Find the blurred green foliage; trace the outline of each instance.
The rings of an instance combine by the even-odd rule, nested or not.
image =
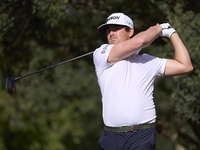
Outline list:
[[[169,77],[159,78],[155,83],[155,91],[154,95],[157,112],[157,144],[157,150],[180,150],[184,149],[191,150],[196,150],[200,149],[200,103],[199,95],[200,83],[200,18],[200,1],[193,0],[189,1],[185,0],[160,0],[142,1],[138,0],[134,1],[128,0],[103,0],[99,1],[93,0],[51,0],[47,1],[33,0],[1,0],[0,3],[0,150],[69,150],[98,149],[98,140],[102,133],[103,129],[103,125],[101,111],[101,94],[98,85],[93,64],[92,55],[80,59],[45,71],[17,81],[17,90],[12,96],[7,93],[4,86],[5,79],[10,76],[15,77],[22,76],[41,69],[80,55],[94,50],[107,40],[105,35],[97,32],[97,27],[104,22],[107,16],[113,12],[123,12],[128,15],[133,19],[136,33],[147,29],[148,27],[157,23],[170,22],[177,31],[188,49],[194,66],[194,71],[188,75],[173,77]],[[173,49],[169,39],[160,38],[142,51],[160,57],[173,58]]]

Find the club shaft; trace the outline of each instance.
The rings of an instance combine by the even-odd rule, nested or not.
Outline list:
[[[80,58],[84,57],[93,53],[94,52],[90,52],[85,54],[84,54],[76,57],[62,62],[48,67],[42,69],[29,74],[19,77],[15,78],[15,81],[28,76],[38,73],[44,71],[48,69],[54,68],[55,67],[66,63]]]

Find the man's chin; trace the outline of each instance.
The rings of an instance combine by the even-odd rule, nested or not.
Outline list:
[[[110,41],[109,44],[116,44],[116,41]]]

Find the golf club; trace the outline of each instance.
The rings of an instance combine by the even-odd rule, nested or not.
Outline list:
[[[9,94],[13,94],[16,90],[16,81],[28,76],[44,71],[48,69],[54,68],[55,67],[66,63],[80,58],[87,56],[93,53],[94,52],[90,52],[79,56],[65,61],[51,66],[40,70],[34,72],[20,77],[15,78],[9,77],[6,78],[5,85],[6,89]]]

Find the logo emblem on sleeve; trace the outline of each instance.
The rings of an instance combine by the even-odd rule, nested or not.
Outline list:
[[[104,48],[103,46],[103,50],[100,52],[103,54],[107,51],[108,43]]]

